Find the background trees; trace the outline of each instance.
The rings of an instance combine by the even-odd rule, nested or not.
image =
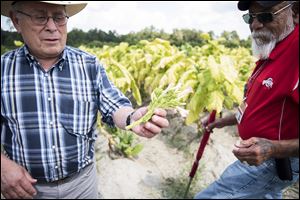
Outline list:
[[[152,41],[156,38],[158,38],[170,41],[171,45],[179,47],[183,45],[189,44],[193,47],[197,46],[201,46],[205,44],[205,39],[202,38],[203,31],[199,30],[191,29],[174,29],[172,33],[167,33],[162,30],[158,30],[153,26],[149,26],[138,32],[133,32],[123,35],[118,34],[116,31],[110,31],[106,32],[99,29],[92,29],[86,32],[80,29],[74,29],[68,33],[68,39],[67,44],[76,47],[83,45],[93,48],[94,47],[102,47],[105,45],[114,46],[118,45],[122,42],[126,42],[130,45],[135,45],[139,43],[139,41],[144,40]],[[250,48],[251,45],[250,38],[245,39],[240,39],[236,31],[224,31],[221,35],[217,37],[211,30],[208,34],[211,39],[223,38],[222,45],[229,48],[234,48],[243,47]],[[5,31],[1,29],[1,54],[7,50],[16,48],[13,41],[22,41],[21,36],[16,32],[9,31]]]

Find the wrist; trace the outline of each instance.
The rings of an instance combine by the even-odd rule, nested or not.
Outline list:
[[[7,166],[11,160],[8,158],[2,153],[1,154],[1,172],[3,168],[3,167]]]
[[[222,127],[226,126],[226,120],[223,119],[225,118],[217,118],[214,123],[215,123],[215,127],[220,128],[224,128]]]
[[[125,124],[125,127],[130,125],[132,120],[132,115],[133,115],[135,111],[132,112],[127,116]]]
[[[270,141],[272,145],[271,148],[271,153],[270,151],[271,157],[277,158],[278,156],[281,157],[277,154],[279,154],[278,150],[279,148],[278,144],[279,146],[279,141],[273,140]]]

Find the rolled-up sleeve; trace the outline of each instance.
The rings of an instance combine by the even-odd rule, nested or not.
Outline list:
[[[102,64],[97,60],[96,62],[97,68],[97,81],[99,98],[98,107],[101,113],[102,117],[102,121],[110,126],[114,126],[114,124],[112,116],[115,111],[122,107],[128,106],[132,107],[132,105],[129,99],[117,88],[115,86],[109,79],[107,76],[106,72]]]

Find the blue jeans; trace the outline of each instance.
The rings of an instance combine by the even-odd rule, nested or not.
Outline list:
[[[249,166],[242,163],[238,160],[229,166],[223,173],[219,179],[214,182],[210,185],[204,190],[195,195],[194,199],[252,199],[250,198],[261,199],[265,198],[268,199],[282,199],[282,190],[296,182],[299,178],[299,158],[290,158],[293,175],[293,181],[282,181],[277,175],[275,164],[275,160],[271,159],[258,166]]]

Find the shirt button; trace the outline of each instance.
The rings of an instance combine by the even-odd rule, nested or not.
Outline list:
[[[51,97],[47,97],[49,98],[46,100],[51,101]]]
[[[51,122],[50,120],[49,125],[52,126],[53,124],[52,120]]]
[[[45,73],[44,76],[47,77],[48,77],[48,73]]]
[[[56,169],[59,167],[56,165],[55,168]]]
[[[52,148],[55,149],[57,147],[53,145]]]

